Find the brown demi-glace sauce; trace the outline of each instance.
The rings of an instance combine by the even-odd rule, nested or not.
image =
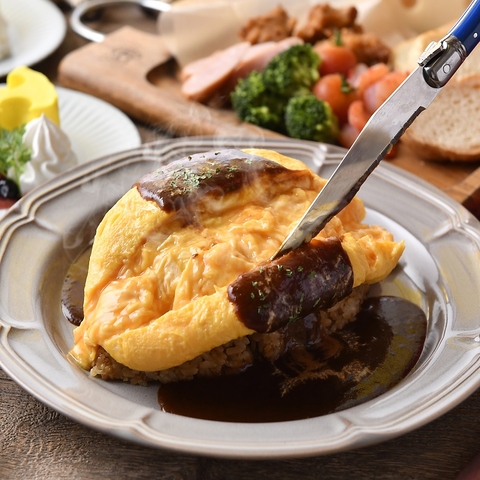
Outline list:
[[[260,264],[255,268],[241,275],[228,286],[228,296],[235,308],[236,315],[248,328],[262,333],[275,331],[284,326],[317,311],[328,309],[352,293],[353,279],[353,270],[348,257],[337,237],[320,240],[314,239],[274,261]]]
[[[83,304],[85,283],[88,270],[88,266],[91,253],[91,246],[89,246],[82,251],[72,263],[69,268],[63,283],[61,297],[62,311],[67,320],[75,326],[79,326],[83,318]]]
[[[411,302],[395,297],[377,297],[366,300],[356,321],[330,337],[325,338],[321,347],[290,351],[273,364],[263,362],[255,364],[239,375],[210,378],[197,378],[190,381],[161,385],[157,395],[161,410],[185,416],[219,421],[253,423],[262,422],[278,422],[310,418],[345,409],[381,395],[394,386],[410,372],[418,359],[423,347],[426,331],[426,319],[424,313]],[[285,382],[293,384],[284,394]]]
[[[344,409],[366,401],[386,392],[404,378],[411,370],[420,356],[425,340],[427,324],[425,314],[418,306],[402,298],[386,296],[366,299],[356,321],[341,331],[323,338],[320,345],[299,350],[291,349],[275,363],[259,362],[238,375],[209,378],[198,378],[188,381],[161,385],[158,391],[158,401],[161,409],[167,412],[190,417],[220,421],[253,423],[260,422],[275,422],[311,418]],[[83,290],[90,251],[88,247],[73,263],[66,276],[62,293],[62,308],[66,317],[71,323],[78,325],[83,317]]]

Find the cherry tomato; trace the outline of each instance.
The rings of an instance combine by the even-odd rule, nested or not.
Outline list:
[[[347,123],[342,127],[340,131],[338,140],[340,145],[346,148],[350,148],[360,132],[351,125]]]
[[[348,111],[348,123],[354,127],[357,131],[361,131],[365,125],[368,121],[371,115],[366,109],[363,100],[354,100],[350,105]]]
[[[378,81],[390,72],[389,67],[383,63],[379,63],[367,69],[358,75],[353,85],[357,90],[359,97],[362,97],[365,90],[370,86]]]
[[[347,77],[348,82],[355,88],[358,89],[358,83],[359,79],[370,67],[363,63],[357,63],[354,68],[351,69],[348,74]]]
[[[363,98],[367,112],[372,113],[380,107],[383,103],[396,89],[405,79],[408,75],[406,73],[393,71],[386,74],[382,78],[365,89],[363,93]]]
[[[317,81],[312,90],[316,97],[328,103],[341,124],[346,123],[348,118],[348,109],[351,103],[357,98],[355,90],[348,83],[343,75],[339,74],[330,74],[322,77]]]
[[[384,159],[390,159],[395,158],[398,152],[398,144],[394,144],[389,151],[385,156]]]
[[[340,45],[336,45],[328,41],[323,41],[318,43],[314,47],[314,49],[321,59],[321,63],[319,69],[320,75],[322,76],[335,73],[339,73],[347,76],[351,69],[353,69],[357,63],[356,57],[353,51],[347,47]]]
[[[16,199],[6,198],[0,198],[0,209],[7,209],[11,207],[17,201]]]

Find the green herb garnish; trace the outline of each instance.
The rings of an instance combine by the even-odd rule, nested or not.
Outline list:
[[[23,172],[26,164],[31,158],[31,149],[23,144],[23,136],[25,132],[25,126],[21,126],[10,131],[5,129],[0,129],[0,173],[11,178],[18,183],[20,176]]]

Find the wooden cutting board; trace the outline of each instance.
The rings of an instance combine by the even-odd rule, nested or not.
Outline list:
[[[63,86],[92,94],[116,106],[132,117],[145,123],[159,128],[166,133],[178,136],[208,135],[231,136],[280,136],[274,133],[249,125],[240,125],[234,113],[228,110],[216,110],[194,102],[187,101],[180,92],[180,84],[175,75],[175,65],[160,36],[140,31],[130,27],[124,27],[107,36],[103,42],[89,44],[68,54],[59,65],[58,80]]]
[[[142,32],[131,27],[124,27],[108,35],[102,43],[91,43],[68,54],[59,65],[58,78],[63,86],[88,93],[111,103],[135,119],[157,128],[173,136],[191,136],[195,135],[257,137],[282,137],[278,134],[238,121],[233,111],[226,109],[216,109],[187,100],[182,96],[175,65],[160,35]],[[428,181],[462,203],[480,219],[480,163],[426,162],[400,143],[397,156],[389,162]]]

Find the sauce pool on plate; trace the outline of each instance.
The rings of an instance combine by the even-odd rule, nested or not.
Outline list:
[[[163,411],[191,417],[220,421],[252,423],[289,421],[315,417],[348,408],[381,395],[401,381],[413,368],[421,353],[426,335],[426,319],[423,311],[409,301],[394,297],[375,297],[365,301],[356,321],[323,341],[321,345],[311,349],[291,349],[273,364],[265,362],[256,363],[238,375],[209,378],[198,378],[188,381],[161,385],[158,392],[159,405]]]

